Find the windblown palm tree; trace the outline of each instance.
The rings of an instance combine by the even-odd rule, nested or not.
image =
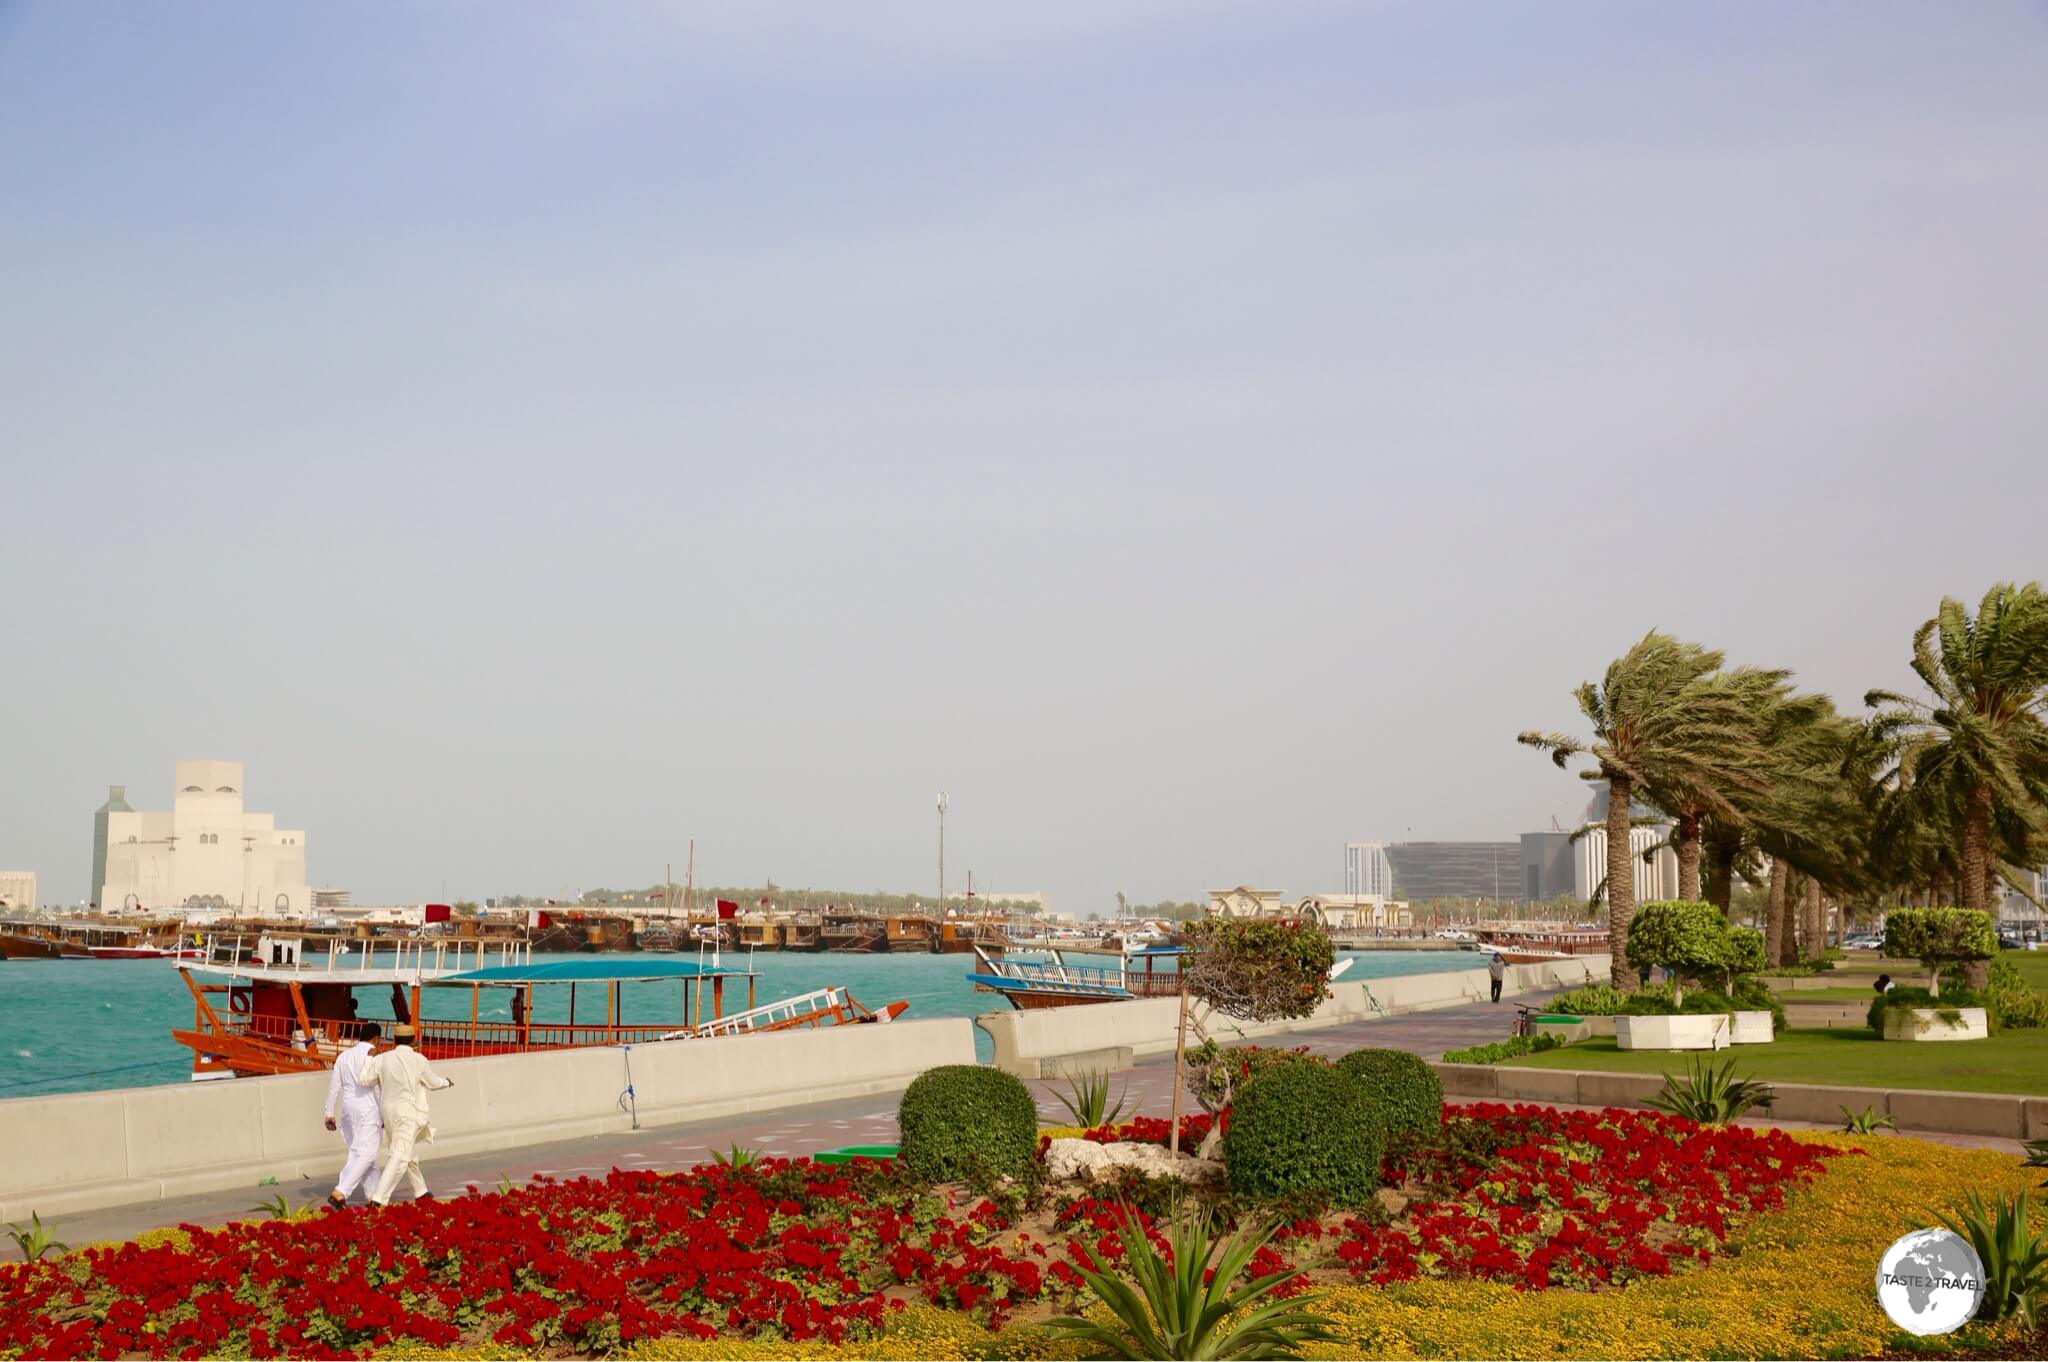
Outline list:
[[[1755,746],[1755,726],[1741,689],[1713,682],[1724,655],[1653,631],[1609,666],[1601,682],[1580,684],[1572,693],[1593,731],[1590,739],[1533,731],[1520,733],[1518,741],[1549,753],[1560,769],[1581,755],[1595,762],[1581,777],[1607,781],[1607,892],[1612,954],[1611,978],[1616,987],[1629,987],[1635,979],[1626,962],[1626,938],[1634,910],[1634,877],[1629,835],[1631,801],[1650,787],[1717,792],[1739,787],[1751,777],[1741,761]]]
[[[1964,604],[1944,597],[1936,616],[1916,630],[1911,667],[1933,697],[1928,701],[1881,690],[1869,691],[1865,702],[1878,710],[1870,734],[1893,754],[1894,769],[1883,781],[1893,791],[1907,791],[1921,812],[1950,802],[1959,811],[1958,899],[1964,908],[1991,908],[2002,866],[1994,835],[2000,821],[2038,830],[2048,818],[2048,598],[2036,582],[2020,587],[2002,583],[1985,594],[1973,620]]]
[[[1702,787],[1689,783],[1699,775],[1694,769],[1655,772],[1648,781],[1642,796],[1673,819],[1671,842],[1677,862],[1679,898],[1696,901],[1702,898],[1702,857],[1709,820],[1723,829],[1740,827],[1745,821],[1745,812],[1770,795],[1784,765],[1784,755],[1772,746],[1772,738],[1804,721],[1817,705],[1831,709],[1822,697],[1793,697],[1787,670],[1743,667],[1707,678],[1702,685],[1732,693],[1749,723],[1720,751],[1716,765],[1722,787]],[[1720,906],[1726,911],[1728,887],[1723,869]],[[1728,854],[1725,843],[1717,851]]]

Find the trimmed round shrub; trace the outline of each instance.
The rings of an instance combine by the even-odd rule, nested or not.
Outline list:
[[[1443,1096],[1442,1084],[1429,1064],[1416,1055],[1401,1050],[1368,1048],[1352,1052],[1339,1059],[1337,1067],[1357,1080],[1364,1089],[1389,1139],[1432,1139],[1440,1131]]]
[[[1378,1185],[1386,1135],[1365,1089],[1355,1078],[1337,1067],[1289,1063],[1254,1076],[1237,1091],[1222,1149],[1232,1192],[1251,1200],[1272,1200],[1304,1193],[1324,1195],[1340,1205],[1359,1206],[1370,1200]]]
[[[1027,1172],[1037,1152],[1037,1111],[1030,1093],[1018,1078],[1001,1070],[975,1065],[948,1065],[919,1074],[906,1090],[899,1105],[900,1163],[915,1176],[935,1182],[1021,1176]]]

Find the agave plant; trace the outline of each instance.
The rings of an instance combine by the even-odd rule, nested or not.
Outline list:
[[[295,1209],[284,1194],[280,1193],[248,1209],[252,1212],[267,1215],[269,1219],[289,1221],[303,1218],[310,1213],[317,1203],[309,1202]]]
[[[713,1160],[719,1165],[736,1169],[750,1168],[759,1158],[759,1154],[755,1151],[734,1143],[727,1152],[711,1151]]]
[[[1843,1129],[1845,1133],[1870,1134],[1887,1129],[1896,1129],[1896,1122],[1891,1116],[1878,1114],[1874,1106],[1868,1106],[1860,1112],[1852,1112],[1844,1104],[1841,1108],[1845,1122]]]
[[[52,1252],[61,1253],[68,1251],[68,1246],[54,1238],[55,1223],[47,1227],[42,1224],[38,1213],[32,1212],[30,1225],[26,1228],[19,1222],[10,1222],[7,1227],[8,1236],[13,1240],[25,1261],[37,1262]]]
[[[2027,1157],[2022,1160],[2022,1166],[2048,1168],[2048,1139],[2026,1141],[2023,1146],[2027,1152]],[[2048,1187],[2048,1183],[2044,1183],[2044,1187]]]
[[[1951,1214],[1937,1212],[1943,1224],[1970,1243],[1984,1269],[1984,1296],[1975,1318],[1988,1323],[2015,1316],[2029,1330],[2037,1327],[2048,1311],[2048,1234],[2037,1234],[2030,1228],[2030,1200],[2027,1191],[1986,1204],[1978,1193],[1971,1192],[1965,1205]]]
[[[1296,1358],[1301,1344],[1332,1340],[1327,1319],[1304,1308],[1318,1298],[1271,1298],[1277,1289],[1308,1271],[1300,1266],[1238,1282],[1249,1261],[1275,1235],[1278,1221],[1261,1231],[1217,1237],[1205,1212],[1185,1214],[1169,1229],[1170,1262],[1138,1227],[1137,1214],[1126,1205],[1121,1208],[1128,1226],[1126,1262],[1137,1289],[1119,1276],[1099,1270],[1082,1270],[1082,1276],[1115,1317],[1115,1325],[1071,1317],[1049,1321],[1054,1337],[1095,1345],[1094,1357],[1116,1359],[1237,1359]]]
[[[1771,1106],[1773,1099],[1772,1090],[1767,1083],[1737,1077],[1734,1072],[1735,1061],[1732,1057],[1722,1066],[1703,1058],[1695,1058],[1683,1078],[1667,1073],[1662,1092],[1648,1104],[1653,1108],[1707,1125],[1723,1125],[1754,1108]]]
[[[1069,1093],[1053,1092],[1053,1096],[1068,1110],[1074,1124],[1085,1129],[1092,1129],[1116,1122],[1127,1108],[1128,1083],[1112,1107],[1109,1102],[1110,1080],[1107,1071],[1094,1071],[1083,1075],[1069,1075]]]

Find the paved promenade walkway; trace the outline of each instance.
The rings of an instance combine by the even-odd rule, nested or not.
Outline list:
[[[457,1157],[436,1158],[431,1146],[422,1146],[422,1165],[436,1195],[458,1195],[470,1184],[493,1191],[505,1177],[516,1183],[540,1174],[559,1178],[601,1176],[613,1168],[667,1171],[688,1168],[735,1144],[770,1155],[799,1156],[844,1146],[896,1143],[896,1093],[830,1102]],[[1498,1040],[1512,1031],[1514,1007],[1507,1001],[1497,1005],[1479,1003],[1261,1040],[1262,1045],[1304,1045],[1320,1054],[1339,1055],[1364,1046],[1402,1048],[1434,1060],[1450,1049]],[[127,1238],[148,1229],[185,1223],[209,1225],[250,1216],[257,1203],[283,1193],[295,1204],[324,1197],[332,1186],[331,1178],[135,1204],[61,1217],[60,1237],[72,1245]],[[1134,1070],[1114,1076],[1115,1092],[1127,1091],[1134,1112],[1165,1118],[1172,1104],[1171,1054],[1142,1060]],[[1033,1082],[1043,1125],[1068,1124],[1070,1118],[1053,1093],[1066,1090],[1062,1080]],[[2017,1142],[1965,1136],[1930,1135],[1942,1144],[2019,1150]],[[1789,1129],[1821,1129],[1795,1122],[1777,1122]],[[336,1136],[334,1165],[341,1166],[342,1145]],[[1232,1044],[1227,1034],[1217,1035],[1218,1044]]]

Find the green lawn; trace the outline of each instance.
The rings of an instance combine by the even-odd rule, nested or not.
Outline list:
[[[2034,989],[2048,992],[2048,948],[2031,951],[2003,951],[1999,958],[2012,962],[2018,969],[2023,979]]]
[[[1980,1042],[1885,1042],[1864,1028],[1832,1030],[1786,1030],[1772,1044],[1737,1047],[1715,1058],[1734,1057],[1740,1075],[1792,1083],[2048,1095],[2048,1029],[2004,1031]],[[1510,1061],[1514,1066],[1559,1069],[1590,1069],[1645,1073],[1682,1072],[1693,1056],[1687,1052],[1619,1051],[1613,1038],[1602,1037]]]

